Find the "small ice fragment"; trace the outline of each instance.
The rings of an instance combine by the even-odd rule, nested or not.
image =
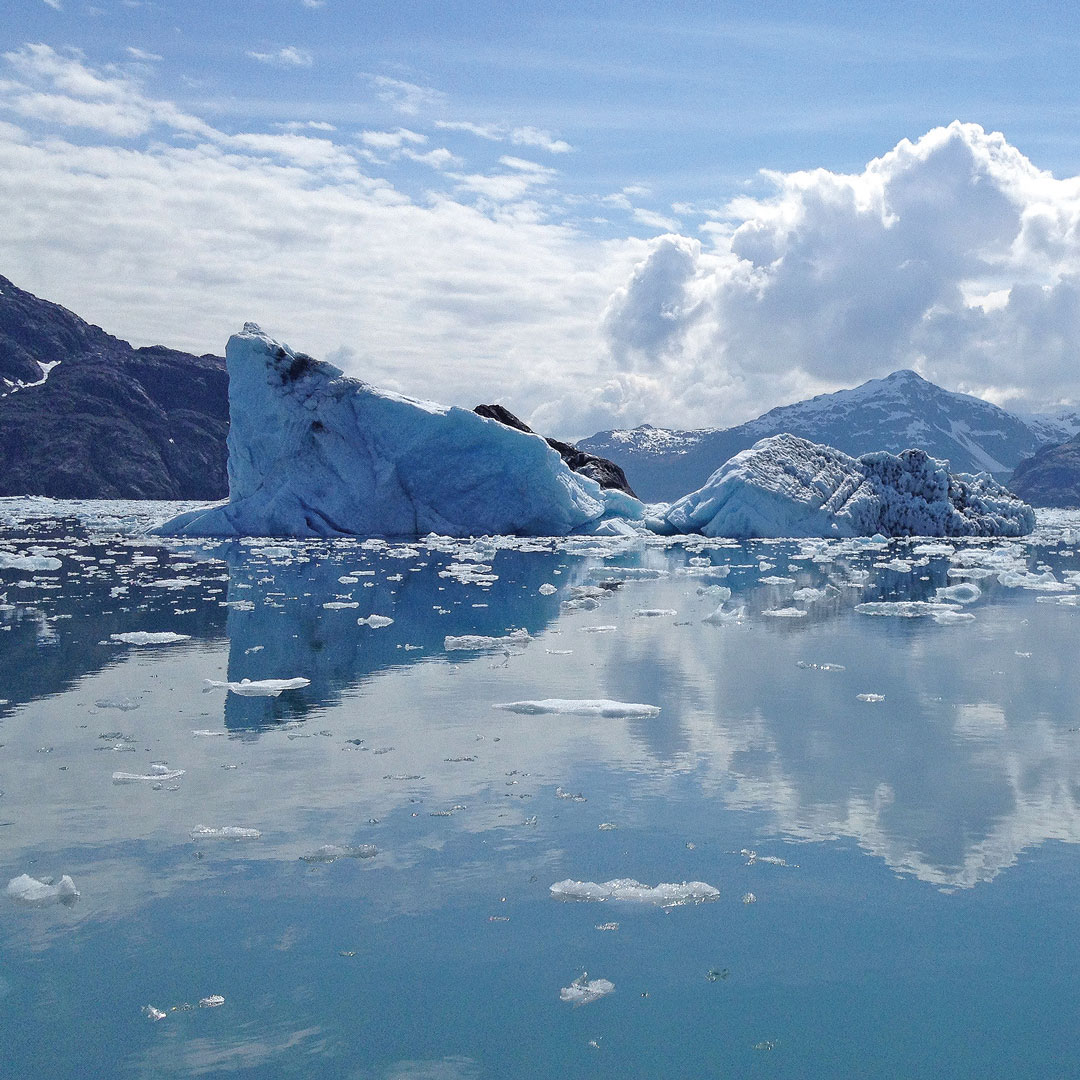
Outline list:
[[[554,883],[550,888],[551,895],[558,899],[602,902],[610,900],[654,904],[663,907],[671,907],[713,901],[720,897],[719,889],[702,882],[662,883],[655,886],[647,886],[633,879],[623,878],[602,883],[567,880]]]
[[[203,737],[225,736],[223,735],[227,734],[223,731],[218,731],[207,729],[197,729],[192,731],[192,736]]]
[[[363,844],[356,846],[329,844],[320,847],[313,852],[299,857],[302,861],[309,862],[330,863],[341,858],[372,858],[378,853],[375,844]]]
[[[102,709],[109,708],[117,709],[123,711],[131,711],[139,708],[141,703],[136,698],[121,698],[117,699],[102,699],[95,701],[95,706]]]
[[[602,822],[598,827],[600,831],[609,831],[614,830],[617,828],[616,824],[609,822]]]
[[[557,588],[553,585],[549,583],[544,583],[539,587],[538,591],[540,595],[549,596],[554,594],[557,592]]]
[[[645,608],[634,611],[634,616],[646,618],[653,617],[659,617],[674,616],[678,614],[677,610],[673,609],[652,609]]]
[[[463,635],[459,636],[447,635],[444,639],[444,651],[476,651],[494,648],[504,648],[510,646],[526,646],[532,639],[528,632],[522,629],[513,631],[507,635],[499,637],[476,635]]]
[[[135,645],[145,645],[164,644],[190,640],[190,635],[168,632],[141,632],[110,634],[110,640],[120,643]]]
[[[45,905],[58,902],[70,904],[79,898],[79,893],[69,875],[63,875],[55,885],[48,881],[41,881],[23,873],[9,882],[6,891],[9,898],[28,904]]]
[[[978,600],[981,596],[981,589],[972,582],[962,582],[948,586],[937,588],[935,596],[938,601],[952,601],[962,604],[969,604]]]
[[[856,695],[857,699],[864,702],[870,702],[874,703],[884,701],[885,699],[884,695],[873,693],[861,693]]]
[[[166,1017],[166,1013],[156,1008],[152,1005],[148,1004],[142,1008],[143,1014],[153,1021],[158,1021]]]
[[[860,603],[855,606],[854,610],[859,613],[874,616],[892,616],[910,618],[926,616],[934,616],[944,612],[954,612],[958,610],[955,606],[941,603],[922,601],[876,601]]]
[[[963,623],[970,622],[975,620],[975,616],[970,613],[951,610],[947,610],[934,613],[932,617],[936,623],[944,625]]]
[[[0,569],[9,569],[27,571],[42,571],[57,570],[62,567],[62,561],[56,558],[40,556],[21,556],[6,552],[0,552]]]
[[[581,611],[592,611],[597,609],[600,605],[599,599],[589,596],[582,596],[560,602],[560,611],[565,614]]]
[[[542,699],[493,704],[492,708],[515,713],[531,715],[549,714],[560,715],[589,716],[612,718],[644,718],[656,716],[661,712],[660,708],[651,704],[627,703],[604,699]]]
[[[595,929],[602,932],[609,932],[618,931],[620,924],[617,922],[606,922],[595,925]]]
[[[583,626],[578,628],[581,632],[594,633],[603,633],[614,632],[618,629],[616,625],[591,625],[589,626]]]
[[[327,610],[331,610],[354,609],[359,607],[359,601],[330,601],[323,603],[322,607]]]
[[[357,620],[358,625],[367,625],[372,628],[381,628],[392,624],[395,620],[390,617],[377,614],[374,614],[367,617],[362,617]]]
[[[742,902],[747,905],[752,904],[757,902],[756,896],[752,892],[748,892],[742,896]]]
[[[245,678],[238,682],[210,680],[205,680],[207,688],[225,688],[234,693],[243,696],[260,696],[275,697],[287,690],[298,689],[310,685],[310,680],[303,677],[281,680],[252,680]]]
[[[568,986],[560,989],[560,1000],[578,1006],[592,1002],[614,991],[615,987],[611,981],[604,979],[588,980],[587,972],[584,972]]]
[[[762,615],[779,618],[800,618],[805,617],[808,613],[806,610],[793,607],[784,607],[786,608],[768,609],[763,611]]]
[[[214,1008],[222,1006],[225,1002],[225,998],[220,995],[210,995],[199,1000],[198,1004],[200,1008]]]
[[[114,772],[111,777],[114,784],[124,784],[144,782],[153,782],[157,783],[175,780],[185,775],[185,769],[170,769],[162,767],[151,766],[151,772],[147,775],[124,772]]]
[[[746,612],[745,606],[739,606],[730,610],[726,610],[724,604],[722,604],[709,615],[703,618],[702,622],[713,625],[720,625],[740,622],[745,618]]]
[[[262,835],[258,829],[232,826],[216,827],[199,826],[192,830],[192,839],[257,839]]]

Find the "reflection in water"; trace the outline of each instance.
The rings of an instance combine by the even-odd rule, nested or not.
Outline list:
[[[122,508],[23,519],[6,504],[0,548],[60,558],[59,571],[0,571],[0,873],[72,876],[81,895],[75,907],[6,912],[0,1034],[20,1070],[34,1062],[33,1028],[61,1047],[55,1075],[111,1074],[122,1057],[141,1075],[247,1072],[253,1075],[521,1075],[532,1074],[693,1075],[722,1031],[734,1074],[760,1072],[764,1039],[782,1075],[928,1075],[916,1043],[956,1066],[936,1037],[931,1003],[887,1068],[860,1057],[821,1060],[811,1052],[824,1014],[889,1039],[864,992],[880,976],[884,1002],[909,978],[905,1015],[916,1016],[927,984],[969,1001],[991,1071],[1002,1058],[1002,1010],[980,990],[1001,961],[990,944],[1015,931],[1017,893],[1056,897],[1055,906],[1030,902],[1022,913],[1072,966],[1074,850],[1045,843],[1080,840],[1080,691],[1073,677],[1079,614],[1073,518],[1057,516],[1030,542],[939,543],[630,541],[196,544],[131,536]],[[702,880],[721,889],[717,903],[669,914],[550,902],[551,882],[621,878],[650,883]],[[503,702],[549,698],[611,698],[660,706],[656,718],[524,716],[491,708]],[[268,699],[204,689],[206,681],[299,677],[311,684]],[[859,614],[862,602],[943,602],[953,621]],[[557,998],[585,970],[617,989],[577,1011]],[[446,635],[500,637],[527,630],[528,645],[447,653]],[[1036,1016],[1070,997],[1038,970],[1023,987]],[[222,1009],[168,1012],[157,1027],[139,1010],[149,1002],[162,1009],[215,992],[227,998]],[[189,640],[155,648],[116,645],[111,634],[173,630]],[[1045,1074],[1048,1051],[1034,1025],[1018,1033],[1023,1058]],[[114,772],[148,775],[157,764],[169,782],[117,786]],[[924,944],[902,937],[913,911],[927,915]],[[243,841],[212,837],[199,827],[258,830]],[[72,1045],[93,1031],[102,1047],[81,1061]],[[964,604],[940,592],[963,580],[977,583]],[[938,961],[970,929],[968,952]],[[36,957],[47,959],[53,991],[40,984]],[[365,857],[325,859],[326,850],[364,852]],[[705,622],[718,607],[744,617]],[[73,988],[94,984],[91,1004]]]

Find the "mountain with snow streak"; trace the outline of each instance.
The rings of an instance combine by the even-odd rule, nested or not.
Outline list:
[[[934,458],[948,462],[953,472],[1006,474],[1043,445],[1069,437],[1069,415],[1021,418],[981,399],[945,390],[908,369],[852,388],[775,408],[754,420],[728,429],[670,430],[646,425],[633,429],[600,432],[578,443],[580,450],[612,459],[632,478],[637,494],[647,501],[670,501],[701,487],[720,466],[761,439],[784,433],[836,448],[854,457],[880,450],[895,454],[911,448],[921,449]]]
[[[197,356],[159,346],[135,348],[56,304],[40,299],[0,276],[0,496],[37,495],[65,498],[211,499],[226,495],[227,378],[223,358],[211,355]]]

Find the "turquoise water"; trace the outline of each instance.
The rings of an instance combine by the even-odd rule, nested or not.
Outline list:
[[[1048,515],[1033,540],[923,549],[916,540],[881,545],[590,541],[393,545],[304,543],[178,544],[138,535],[170,507],[0,501],[0,551],[60,559],[60,569],[0,569],[0,1073],[13,1076],[616,1077],[1073,1077],[1080,1069],[1077,1025],[1080,801],[1077,563],[1080,516]],[[556,901],[555,881],[706,882],[720,891],[716,901],[669,908],[630,902]],[[933,600],[936,589],[973,579],[981,594],[946,621],[858,613],[859,602]],[[492,705],[543,698],[608,699],[660,707],[647,718],[512,713]],[[70,875],[81,895],[75,903],[32,906],[1,894],[22,873],[41,879]],[[206,688],[206,681],[300,677],[311,685],[270,698]],[[445,650],[445,636],[523,631],[532,640],[472,652]],[[579,1007],[559,998],[582,973],[614,983],[614,992]],[[561,610],[573,587],[623,580],[590,610]],[[140,631],[188,635],[173,644],[135,646],[110,637]],[[113,783],[114,772],[153,776],[152,765],[185,772],[172,780]],[[201,827],[259,830],[246,840],[192,835]],[[345,845],[366,856],[308,861],[323,845]],[[729,587],[732,621],[704,622]],[[373,613],[394,619],[386,626],[357,625]]]

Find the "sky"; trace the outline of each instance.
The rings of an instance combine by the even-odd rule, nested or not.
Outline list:
[[[946,388],[977,394],[1020,412],[1080,403],[1080,9],[1062,4],[878,3],[500,3],[315,0],[9,0],[0,30],[0,274],[131,341],[220,354],[228,337],[250,319],[284,342],[382,387],[458,405],[500,401],[546,434],[575,438],[616,426],[721,427],[745,421],[774,406],[911,367]]]

